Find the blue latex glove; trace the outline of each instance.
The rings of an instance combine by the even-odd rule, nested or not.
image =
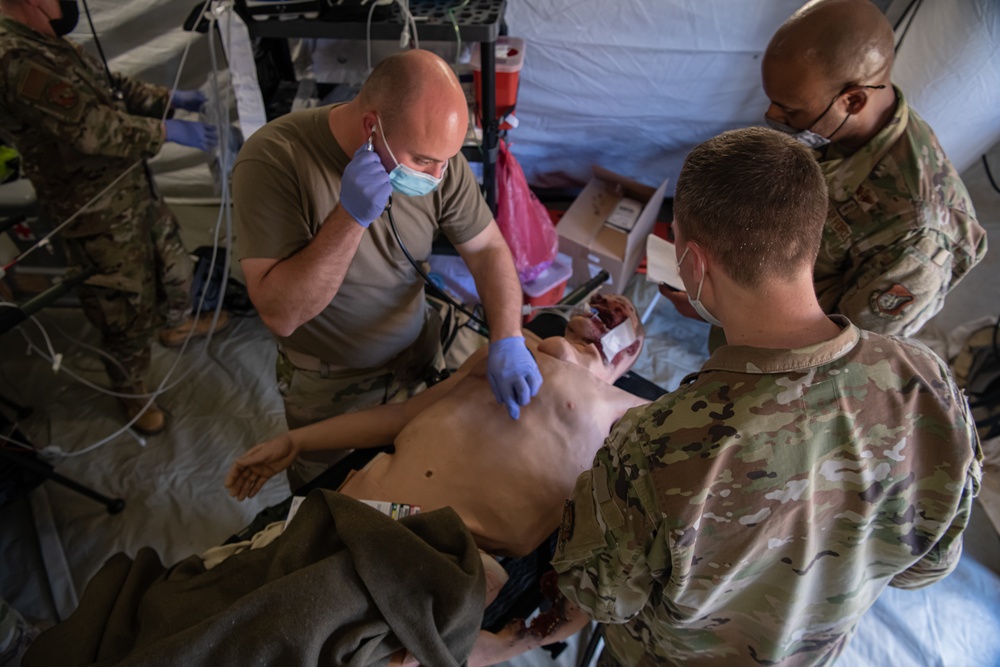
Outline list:
[[[169,119],[165,121],[166,133],[166,141],[176,143],[205,151],[217,145],[218,139],[216,130],[214,126],[199,122],[174,119]]]
[[[206,96],[199,90],[177,90],[172,93],[170,104],[172,108],[196,112],[200,111],[206,102]]]
[[[488,358],[488,378],[497,402],[505,405],[511,418],[519,419],[520,407],[528,404],[541,387],[543,380],[534,357],[527,348],[523,336],[506,337],[490,344]]]
[[[341,187],[340,203],[347,213],[366,229],[373,221],[381,216],[392,192],[389,176],[376,152],[367,149],[367,144],[362,144],[344,170]]]

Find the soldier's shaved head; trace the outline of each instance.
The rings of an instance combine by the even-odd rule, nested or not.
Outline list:
[[[879,84],[888,83],[894,59],[894,33],[885,15],[868,0],[813,0],[794,14],[774,33],[764,57],[785,62],[796,61],[826,79],[832,89],[850,84]]]
[[[421,50],[409,50],[392,55],[379,62],[371,73],[363,86],[358,99],[364,108],[372,107],[378,110],[385,125],[396,126],[403,116],[428,112],[440,114],[455,113],[466,115],[467,108],[465,95],[456,76],[448,64],[438,56],[430,52]]]
[[[793,14],[773,35],[762,60],[762,85],[771,103],[765,115],[770,120],[798,131],[807,130],[853,151],[863,145],[887,123],[895,109],[896,95],[890,79],[894,56],[894,33],[886,17],[868,0],[814,0]]]

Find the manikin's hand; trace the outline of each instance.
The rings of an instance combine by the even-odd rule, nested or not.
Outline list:
[[[172,142],[206,151],[219,143],[215,126],[199,122],[174,119],[169,119],[164,122],[166,130],[166,142]]]
[[[346,167],[342,177],[340,203],[344,210],[362,226],[367,229],[371,223],[382,215],[392,191],[390,179],[377,153],[367,149],[367,144],[362,144]]]
[[[200,111],[206,102],[206,96],[199,90],[175,90],[171,97],[170,104],[172,108],[196,112]]]
[[[668,299],[675,307],[680,314],[689,318],[699,321],[704,321],[695,310],[688,299],[688,295],[686,291],[675,290],[667,285],[661,284],[659,287],[660,294]]]
[[[236,497],[241,501],[255,496],[268,479],[288,468],[298,455],[299,451],[289,434],[285,434],[255,446],[234,462],[225,480],[225,485],[229,490],[231,496]]]
[[[488,379],[497,402],[505,405],[510,417],[515,420],[519,418],[520,407],[528,404],[537,393],[542,384],[543,380],[535,359],[527,348],[523,336],[511,336],[490,343],[488,357]]]

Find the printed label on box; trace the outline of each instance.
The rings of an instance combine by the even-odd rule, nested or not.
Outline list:
[[[627,198],[622,198],[617,204],[611,213],[607,218],[604,224],[611,227],[627,232],[632,231],[643,209],[643,204],[635,200]]]

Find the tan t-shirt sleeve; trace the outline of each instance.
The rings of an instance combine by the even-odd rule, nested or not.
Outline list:
[[[280,162],[258,158],[253,150],[249,155],[241,155],[233,169],[233,207],[235,240],[234,245],[237,259],[255,258],[284,259],[309,243],[315,233],[306,216],[305,207],[291,171],[281,168]]]
[[[443,182],[442,203],[439,218],[440,229],[453,245],[458,245],[470,241],[486,228],[493,219],[492,213],[487,205],[477,181],[465,157],[460,153],[450,160],[448,168],[454,174]]]

